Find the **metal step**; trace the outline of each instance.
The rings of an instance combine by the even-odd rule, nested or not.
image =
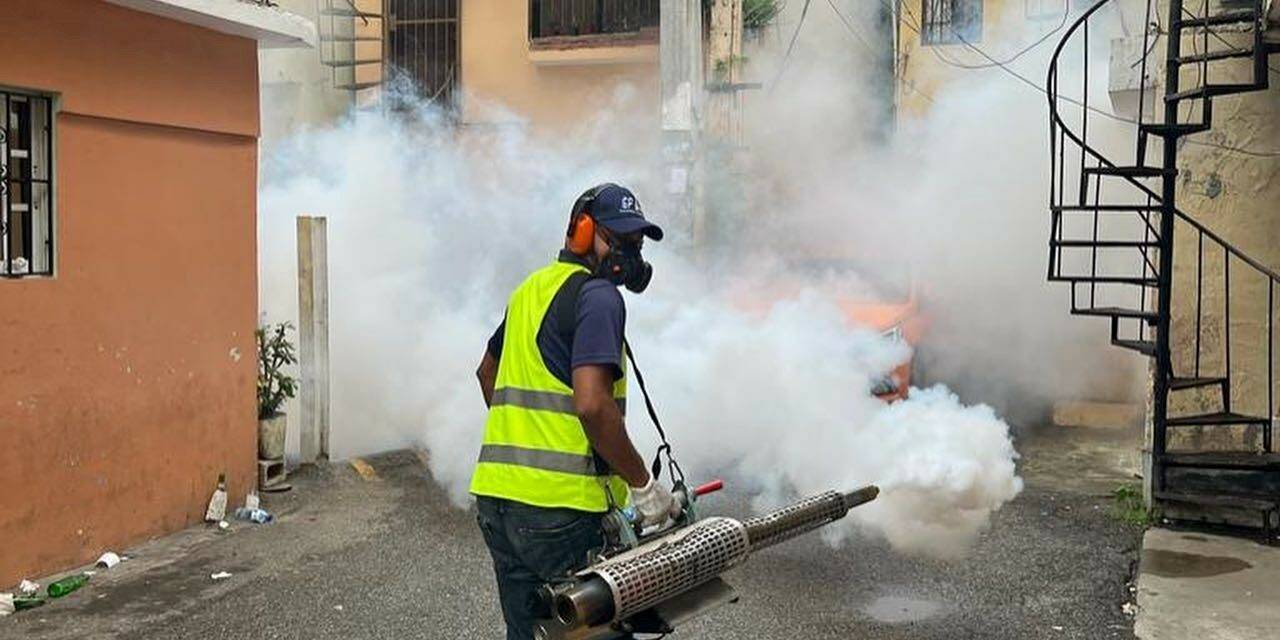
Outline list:
[[[1169,379],[1169,389],[1174,391],[1198,388],[1216,385],[1222,385],[1227,382],[1227,378],[1223,377],[1173,377]]]
[[[1192,521],[1260,528],[1268,537],[1280,527],[1280,504],[1276,500],[1263,497],[1213,493],[1202,493],[1166,490],[1154,492],[1152,497],[1161,505],[1164,516],[1175,520]]]
[[[1153,494],[1156,499],[1169,501],[1184,502],[1207,505],[1256,508],[1260,509],[1278,506],[1276,501],[1251,497],[1226,494],[1211,494],[1185,493],[1170,491],[1160,491]]]
[[[323,42],[377,42],[383,39],[379,36],[357,36],[335,35],[330,35],[328,36],[321,36],[318,41]]]
[[[343,90],[359,91],[380,86],[382,82],[362,82],[358,83],[350,83],[336,84],[335,88]]]
[[[1058,212],[1084,212],[1091,213],[1095,211],[1103,213],[1117,213],[1158,212],[1162,210],[1161,204],[1152,204],[1150,205],[1057,205],[1052,207],[1052,210]]]
[[[1280,471],[1280,454],[1274,453],[1230,452],[1213,452],[1209,453],[1170,453],[1163,456],[1163,461],[1166,466],[1185,468],[1257,470],[1273,470]]]
[[[1267,417],[1252,416],[1230,412],[1216,412],[1211,413],[1174,417],[1168,418],[1166,424],[1170,427],[1193,426],[1221,426],[1258,424],[1265,425],[1271,423]]]
[[[370,64],[377,64],[383,61],[381,58],[370,58],[366,59],[339,60],[323,61],[324,65],[332,67],[351,67]]]
[[[1210,123],[1204,122],[1200,123],[1158,124],[1145,124],[1141,125],[1140,130],[1146,134],[1159,136],[1167,138],[1172,137],[1178,137],[1195,134],[1209,130],[1212,127]]]
[[[352,8],[347,8],[332,7],[320,9],[319,15],[347,17],[355,17],[367,19],[381,19],[383,16],[379,13],[362,11]]]
[[[1149,356],[1154,356],[1156,349],[1156,345],[1153,341],[1120,339],[1114,339],[1110,342],[1116,346],[1140,352]]]
[[[1257,16],[1256,10],[1251,9],[1229,11],[1210,15],[1176,20],[1173,24],[1175,29],[1196,29],[1214,26],[1254,22]]]
[[[1174,102],[1186,99],[1194,99],[1229,95],[1253,92],[1265,89],[1265,85],[1256,83],[1233,84],[1210,84],[1168,95],[1164,97],[1165,102]]]
[[[1129,178],[1150,178],[1161,177],[1167,175],[1176,175],[1176,170],[1168,170],[1158,167],[1136,166],[1101,166],[1097,167],[1086,167],[1083,172],[1087,175],[1091,174],[1098,175],[1124,177]]]
[[[1060,281],[1077,283],[1118,284],[1125,284],[1146,286],[1153,287],[1158,286],[1159,282],[1158,278],[1148,277],[1124,276],[1095,276],[1075,275],[1065,276],[1059,275],[1049,279],[1056,281]]]
[[[1067,248],[1158,248],[1161,244],[1156,240],[1142,241],[1088,240],[1052,240],[1050,245]]]
[[[1253,49],[1225,49],[1221,50],[1217,50],[1206,53],[1198,53],[1185,56],[1181,56],[1175,59],[1176,63],[1180,65],[1201,63],[1236,58],[1251,58],[1253,55]]]
[[[1087,308],[1072,309],[1071,313],[1075,315],[1120,318],[1128,318],[1139,319],[1154,323],[1159,317],[1157,312],[1118,307],[1091,307]]]

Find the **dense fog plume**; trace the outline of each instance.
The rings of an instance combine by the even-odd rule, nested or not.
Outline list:
[[[634,185],[643,202],[653,190],[644,153],[617,160],[581,153],[581,147],[534,141],[517,128],[476,136],[456,135],[426,111],[414,120],[361,112],[337,127],[301,134],[269,157],[261,196],[264,312],[268,319],[292,318],[295,296],[293,217],[301,212],[328,216],[333,380],[333,450],[338,457],[412,444],[429,450],[432,473],[461,505],[483,429],[484,409],[473,374],[488,335],[500,320],[506,296],[524,274],[551,259],[561,244],[569,205],[581,189],[608,178]],[[660,243],[646,250],[658,271],[649,293],[628,296],[630,334],[687,471],[698,478],[720,473],[753,480],[767,503],[814,491],[878,481],[886,491],[856,522],[906,550],[953,556],[983,526],[987,515],[1019,491],[1007,426],[985,407],[966,408],[942,387],[919,392],[909,401],[889,407],[870,394],[871,383],[910,355],[906,345],[849,323],[819,278],[776,300],[753,298],[755,271],[713,272]],[[629,428],[647,452],[656,444],[647,420],[633,412]],[[650,216],[663,223],[665,214],[650,207]]]
[[[1009,3],[1001,20],[989,19],[977,47],[1004,67],[961,45],[907,49],[898,61],[898,72],[912,81],[899,85],[899,118],[887,134],[879,105],[889,90],[883,57],[889,46],[874,28],[882,3],[835,2],[844,20],[826,2],[813,2],[789,59],[783,55],[804,3],[789,3],[779,25],[756,39],[748,51],[751,79],[777,80],[749,99],[745,145],[751,149],[750,225],[738,231],[749,246],[783,243],[818,256],[838,253],[860,257],[859,263],[886,273],[909,270],[932,327],[920,353],[929,379],[949,383],[968,401],[989,403],[1027,427],[1044,421],[1053,400],[1078,399],[1139,402],[1146,359],[1108,345],[1106,323],[1068,315],[1068,285],[1047,282],[1049,150],[1045,95],[1016,76],[1043,87],[1050,55],[1076,14],[1062,18],[1063,3],[1043,3],[1043,15],[1029,20],[1022,3]],[[1123,34],[1119,17],[1103,10],[1091,21],[1094,44],[1089,61],[1091,104],[1108,113],[1108,39]],[[1092,112],[1088,139],[1119,162],[1133,155],[1134,127]],[[1060,90],[1069,98],[1081,98],[1082,52],[1074,40],[1065,50]],[[1080,109],[1064,102],[1064,117],[1079,131]],[[904,13],[903,33],[910,35],[919,13]],[[1137,300],[1107,298],[1098,303],[1136,307]],[[1063,256],[1070,265],[1085,255],[1078,253]],[[1137,268],[1128,263],[1102,266]]]
[[[745,71],[770,85],[747,102],[748,177],[734,189],[714,191],[707,207],[717,229],[711,246],[694,256],[687,245],[688,222],[662,209],[658,136],[618,124],[655,107],[644,93],[623,85],[592,121],[559,138],[538,137],[511,112],[499,127],[452,128],[426,107],[408,117],[364,110],[333,126],[300,133],[265,155],[261,196],[262,304],[267,320],[295,318],[293,216],[308,213],[329,217],[334,453],[339,457],[410,445],[427,449],[432,473],[461,507],[483,430],[484,408],[472,373],[511,290],[527,272],[551,260],[561,244],[569,206],[580,191],[605,179],[632,185],[651,217],[668,228],[668,241],[645,248],[658,273],[648,293],[628,299],[628,333],[686,471],[694,480],[723,473],[757,496],[761,508],[816,491],[876,482],[883,496],[827,535],[834,541],[858,532],[883,537],[901,551],[946,557],[962,554],[997,510],[1021,491],[1009,426],[992,407],[1033,416],[1053,397],[1130,396],[1116,385],[1138,360],[1106,360],[1105,329],[1067,316],[1064,291],[1044,283],[1047,170],[1044,97],[997,69],[975,70],[968,81],[930,90],[928,107],[899,118],[894,132],[868,87],[880,67],[870,52],[857,53],[848,31],[817,4],[784,71],[779,72],[786,37],[756,39]],[[869,393],[873,383],[912,355],[910,348],[877,328],[851,323],[846,301],[876,297],[905,263],[932,327],[915,358],[927,358],[927,375],[906,401],[886,405]],[[647,454],[656,444],[633,382],[629,429]],[[865,270],[795,270],[797,259],[845,259]],[[984,48],[1013,51],[1039,36],[1016,33],[984,38]],[[1029,77],[1042,77],[1047,45],[1011,65]],[[837,3],[857,26],[870,24],[853,2]],[[710,165],[709,177],[732,182]]]

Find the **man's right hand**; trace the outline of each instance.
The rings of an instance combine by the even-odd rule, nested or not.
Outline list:
[[[651,477],[643,487],[631,487],[631,494],[633,503],[642,518],[642,526],[654,526],[664,524],[668,519],[678,516],[680,508],[670,491]]]

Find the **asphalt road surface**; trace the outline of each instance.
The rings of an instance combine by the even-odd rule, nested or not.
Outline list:
[[[281,517],[271,525],[236,524],[230,534],[197,528],[141,546],[130,561],[94,576],[89,587],[45,607],[0,619],[0,638],[35,640],[46,638],[196,639],[253,638],[309,639],[394,638],[494,639],[503,637],[491,568],[471,513],[452,507],[414,454],[403,452],[370,459],[378,477],[369,480],[340,463],[295,478],[296,491],[266,501]],[[1111,518],[1104,483],[1071,484],[1072,470],[1041,463],[1022,495],[1000,512],[968,558],[948,563],[901,557],[879,541],[857,540],[833,550],[814,534],[762,552],[726,577],[741,593],[741,600],[680,628],[671,639],[784,639],[1133,638],[1132,620],[1122,612],[1139,538],[1138,531]],[[714,512],[738,515],[747,512],[746,498],[728,491],[708,501]],[[233,575],[215,582],[209,575],[221,570]]]

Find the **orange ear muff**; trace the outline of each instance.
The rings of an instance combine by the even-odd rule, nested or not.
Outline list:
[[[594,220],[590,215],[582,214],[577,220],[573,226],[569,240],[569,248],[572,253],[579,255],[587,255],[591,250],[594,244],[595,228],[595,224]]]

